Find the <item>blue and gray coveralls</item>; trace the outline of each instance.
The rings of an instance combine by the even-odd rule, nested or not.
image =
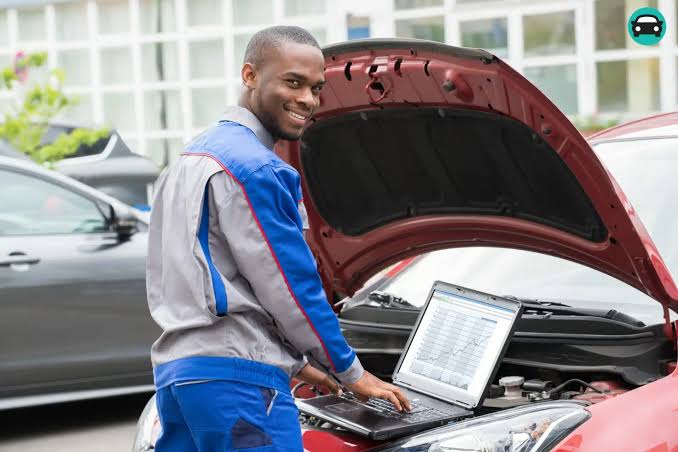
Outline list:
[[[307,222],[297,171],[273,153],[274,140],[252,112],[240,107],[231,107],[219,123],[190,143],[180,158],[159,178],[151,214],[147,268],[147,290],[150,312],[163,331],[151,350],[162,433],[155,447],[158,452],[174,451],[281,450],[302,450],[298,413],[290,392],[290,380],[306,363],[305,354],[329,369],[345,384],[357,381],[363,374],[361,363],[343,337],[337,319],[325,297],[316,264],[302,234]]]

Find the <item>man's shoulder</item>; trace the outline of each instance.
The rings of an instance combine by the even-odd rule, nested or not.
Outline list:
[[[222,121],[197,137],[187,145],[184,153],[205,156],[215,160],[233,177],[241,182],[248,178],[254,172],[265,166],[277,167],[285,164],[276,154],[264,146],[250,129],[238,123]]]

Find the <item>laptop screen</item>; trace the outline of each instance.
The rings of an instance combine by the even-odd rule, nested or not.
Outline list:
[[[493,373],[520,309],[520,303],[445,285],[437,282],[411,336],[406,350],[396,371],[394,380],[419,391],[450,402],[458,402],[467,407],[477,406]]]

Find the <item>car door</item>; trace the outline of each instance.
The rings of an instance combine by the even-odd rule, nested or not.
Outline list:
[[[151,382],[149,349],[158,331],[150,319],[145,300],[145,233],[139,233],[126,240],[120,240],[110,226],[110,206],[66,184],[63,180],[0,167],[0,357],[0,397],[33,394],[56,390],[66,391]]]

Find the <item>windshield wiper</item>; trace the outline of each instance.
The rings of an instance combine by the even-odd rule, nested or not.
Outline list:
[[[369,300],[374,301],[385,307],[395,307],[409,309],[419,309],[410,303],[406,300],[402,298],[386,292],[380,291],[374,291],[369,293],[368,298]]]

